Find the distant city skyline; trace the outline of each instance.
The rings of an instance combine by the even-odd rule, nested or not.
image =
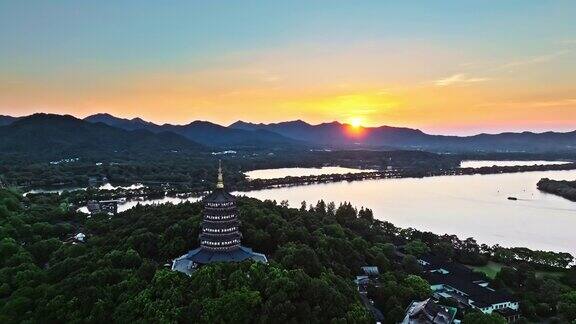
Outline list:
[[[576,25],[573,21],[576,2],[531,0],[466,2],[445,0],[432,2],[342,1],[176,1],[169,4],[137,1],[68,1],[59,2],[5,1],[0,6],[0,114],[18,116],[39,112],[69,114],[82,118],[95,113],[107,113],[124,118],[140,117],[155,123],[185,124],[194,120],[206,120],[226,126],[238,120],[269,123],[300,119],[313,124],[335,121],[372,126],[384,125],[417,128],[429,133],[463,135],[512,131],[571,131],[576,129]]]

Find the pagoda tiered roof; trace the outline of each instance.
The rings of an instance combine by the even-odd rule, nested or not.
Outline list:
[[[219,167],[218,181],[215,190],[203,198],[204,207],[202,225],[202,231],[199,237],[200,243],[199,247],[178,258],[173,261],[172,269],[178,271],[190,274],[199,266],[205,264],[215,262],[239,262],[250,259],[259,262],[267,262],[266,255],[254,252],[249,248],[241,245],[242,234],[239,230],[240,222],[237,216],[236,197],[225,190],[224,187],[221,167]]]

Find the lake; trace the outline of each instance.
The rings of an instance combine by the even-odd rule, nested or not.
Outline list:
[[[506,161],[501,161],[495,160],[497,161],[485,160],[469,160],[465,161],[462,161],[460,167],[465,168],[476,168],[497,166],[501,167],[512,166],[523,166],[544,165],[557,165],[571,163],[564,161]]]
[[[129,190],[133,190],[145,188],[146,186],[140,183],[134,184],[127,186],[113,186],[112,184],[108,183],[106,183],[97,188],[100,190],[115,190],[120,189]]]
[[[561,180],[576,180],[576,170],[563,171],[549,171],[483,175],[445,176],[422,178],[385,179],[317,184],[235,193],[264,200],[269,199],[278,201],[287,200],[292,207],[299,207],[302,201],[315,204],[319,200],[341,202],[348,201],[359,208],[363,206],[372,209],[377,219],[389,221],[399,227],[410,227],[439,234],[456,234],[461,238],[474,237],[479,243],[498,244],[508,247],[523,246],[535,249],[569,252],[576,256],[576,236],[572,233],[576,226],[576,204],[563,198],[541,192],[536,187],[536,183],[543,177]],[[337,167],[318,168],[293,168],[258,170],[249,172],[251,177],[268,178],[336,173],[363,172],[372,171]],[[139,204],[145,205],[168,203],[178,204],[186,201],[197,201],[198,198],[178,198],[166,197],[161,199],[147,200],[129,200],[118,205],[120,213]],[[477,167],[499,165],[561,164],[565,162],[535,161],[465,161],[467,167]],[[509,201],[507,197],[517,197],[518,201]]]
[[[332,167],[312,168],[289,168],[267,169],[256,170],[245,172],[245,175],[250,179],[268,179],[283,178],[288,176],[292,177],[313,176],[317,175],[334,174],[363,173],[361,172],[373,172],[377,170],[365,169],[347,168],[343,167],[333,166]]]
[[[306,168],[302,167],[290,168],[264,169],[256,170],[245,172],[245,175],[250,179],[270,179],[283,178],[288,176],[292,177],[313,176],[320,175],[358,173],[367,172],[374,172],[378,170],[350,168],[335,166],[330,167],[314,168]],[[571,162],[559,161],[509,161],[475,160],[461,161],[461,168],[476,168],[498,166],[521,166],[544,165],[556,165],[569,163]]]
[[[302,200],[314,204],[319,200],[339,202],[348,201],[359,208],[363,206],[372,209],[377,219],[388,221],[400,227],[410,227],[439,234],[456,234],[461,238],[474,237],[479,243],[498,244],[508,247],[519,246],[561,252],[569,252],[576,256],[576,236],[574,232],[576,225],[576,203],[537,190],[536,183],[542,178],[576,180],[576,170],[568,171],[550,171],[484,175],[446,176],[423,178],[384,179],[307,185],[237,193],[262,200],[269,199],[278,201],[287,200],[292,207],[299,207]],[[518,197],[517,201],[506,200],[509,196]]]

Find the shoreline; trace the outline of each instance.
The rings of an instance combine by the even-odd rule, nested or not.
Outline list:
[[[352,182],[368,180],[391,179],[401,179],[410,178],[415,179],[433,177],[479,175],[507,174],[516,173],[551,171],[563,171],[576,170],[576,162],[561,164],[538,165],[524,166],[506,166],[471,168],[461,168],[429,171],[407,170],[394,170],[337,174],[329,174],[306,176],[246,180],[245,184],[230,188],[236,192],[243,192],[292,187],[341,182]],[[97,189],[97,196],[116,199],[128,198],[152,199],[165,197],[178,198],[184,198],[201,197],[207,190],[173,189],[149,187],[145,185],[146,181],[141,181],[142,187],[135,189],[129,189],[120,187],[134,185],[127,183],[118,183],[113,185],[119,187],[115,190]],[[22,195],[35,194],[54,193],[61,194],[66,191],[70,193],[79,192],[86,192],[88,188],[62,188],[45,190],[36,188],[27,191]]]
[[[365,172],[342,174],[332,174],[296,177],[289,177],[269,179],[257,179],[249,180],[247,186],[243,188],[234,188],[235,191],[248,191],[300,186],[304,186],[312,184],[329,183],[346,181],[350,182],[357,181],[383,179],[420,178],[446,176],[483,175],[546,171],[561,171],[576,170],[576,163],[572,163],[547,165],[519,166],[484,167],[480,168],[463,168],[443,170],[429,171],[396,170],[369,172]]]
[[[131,196],[134,198],[128,198],[129,200],[121,202],[119,205],[121,212],[129,210],[139,204],[143,206],[156,206],[168,203],[177,204],[196,201],[201,198],[204,192],[187,192],[189,193],[157,196],[153,197],[147,197],[140,195]],[[458,231],[443,229],[439,231],[426,227],[425,228],[414,225],[403,225],[396,221],[388,220],[395,224],[397,224],[403,228],[412,228],[430,231],[437,234],[446,233],[455,233],[459,236],[465,237],[472,234],[464,234]],[[548,248],[541,246],[532,246],[531,249],[538,250],[570,253],[576,255],[571,249],[561,248]],[[518,242],[515,244],[503,244],[503,246],[511,248],[521,246],[530,246],[525,243]],[[251,197],[247,192],[240,192],[236,191],[234,194]],[[484,242],[489,242],[492,244],[496,244],[495,242],[484,238],[478,238]],[[469,170],[456,175],[469,175]],[[362,206],[358,202],[354,202],[355,206]],[[402,179],[402,177],[396,177],[390,179]],[[82,201],[76,206],[82,207]],[[569,171],[574,169],[570,168],[563,171]],[[520,172],[506,172],[509,173],[522,173]],[[495,174],[507,174],[499,172]],[[258,199],[263,199],[256,196],[254,197]],[[418,183],[418,180],[413,180],[414,182]],[[296,205],[291,205],[291,207],[296,207]],[[497,244],[502,244],[499,240]],[[485,170],[481,173],[486,174]],[[535,172],[544,172],[536,170]],[[438,176],[437,179],[443,179]],[[531,171],[527,171],[524,173],[528,173]],[[476,174],[479,172],[474,172],[472,173]],[[359,179],[357,183],[361,183]],[[304,186],[305,184],[297,184]],[[259,190],[252,190],[255,192]],[[310,183],[311,185],[316,183]],[[123,193],[117,193],[121,195]],[[475,234],[473,237],[477,237]]]

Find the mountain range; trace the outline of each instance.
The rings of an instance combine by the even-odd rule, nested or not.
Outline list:
[[[347,145],[363,145],[377,148],[388,147],[402,147],[409,146],[421,139],[425,140],[431,136],[426,134],[419,130],[415,129],[396,127],[382,126],[373,128],[367,127],[361,127],[355,128],[347,124],[343,124],[338,122],[324,123],[316,125],[312,125],[300,120],[286,122],[269,124],[256,124],[240,121],[236,122],[228,127],[233,128],[247,130],[253,130],[262,129],[277,133],[289,137],[311,143],[334,146]]]
[[[17,120],[5,126],[0,126],[0,151],[4,157],[11,156],[22,157],[38,160],[70,158],[79,156],[86,157],[95,157],[125,155],[160,154],[179,152],[195,152],[206,150],[205,146],[192,141],[180,135],[169,132],[154,133],[143,129],[130,131],[114,127],[101,123],[90,123],[68,115],[35,114]]]
[[[228,127],[246,130],[263,129],[289,137],[312,143],[332,146],[356,144],[374,148],[394,147],[396,148],[426,150],[438,152],[533,152],[572,151],[576,150],[576,131],[564,133],[556,132],[537,133],[527,132],[517,133],[483,134],[462,137],[458,136],[430,135],[416,129],[384,126],[376,127],[362,127],[355,129],[349,125],[336,122],[313,125],[298,120],[287,122],[268,124],[256,124],[240,121],[236,122]]]
[[[72,139],[66,139],[67,135],[79,136],[82,129],[85,139],[83,143],[122,136],[117,149],[125,149],[152,145],[145,144],[154,142],[164,147],[176,147],[180,149],[221,148],[279,148],[294,147],[390,149],[402,149],[425,150],[435,152],[526,152],[535,153],[576,151],[576,131],[564,133],[556,132],[534,133],[530,132],[491,134],[482,134],[471,136],[448,136],[427,134],[417,129],[385,126],[375,127],[353,127],[347,124],[335,122],[312,125],[300,120],[267,124],[258,124],[241,121],[235,122],[227,127],[205,121],[195,121],[185,125],[155,124],[139,118],[125,119],[106,114],[96,114],[81,120],[68,116],[39,114],[26,117],[0,116],[0,129],[0,150],[4,151],[8,144],[18,140],[14,136],[23,132],[27,134],[25,138],[37,140],[40,149],[63,143],[77,145]],[[66,120],[70,134],[64,134],[60,124]],[[50,133],[45,137],[31,136],[39,132]],[[56,134],[60,134],[64,138],[56,140]],[[167,145],[167,141],[172,141],[178,145]],[[132,141],[139,144],[128,145]],[[92,131],[89,125],[96,128]],[[25,125],[27,130],[21,130]]]
[[[226,127],[206,121],[194,121],[186,125],[175,125],[167,124],[159,125],[145,121],[139,118],[129,119],[118,118],[108,114],[96,114],[85,118],[84,120],[93,123],[101,123],[127,130],[133,130],[144,129],[155,133],[164,132],[170,132],[181,135],[191,140],[207,146],[227,148],[244,147],[258,148],[267,147],[293,145],[301,144],[297,140],[280,135],[263,129],[245,130]]]

